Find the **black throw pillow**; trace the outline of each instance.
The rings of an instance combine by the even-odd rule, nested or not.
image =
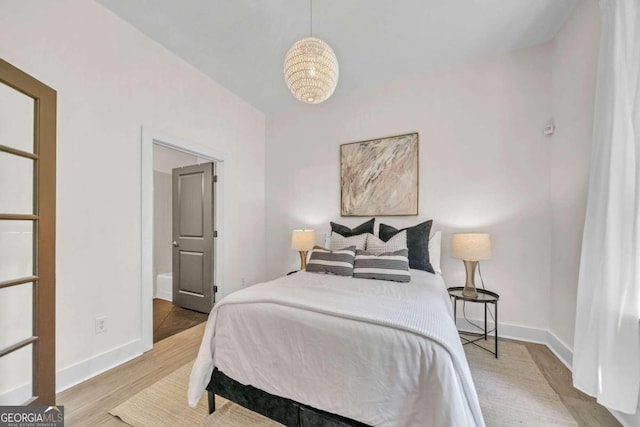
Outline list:
[[[423,270],[434,274],[434,270],[430,262],[428,247],[430,232],[432,225],[432,219],[417,225],[399,230],[391,226],[381,223],[379,229],[379,238],[386,242],[398,233],[404,230],[407,230],[407,243],[409,255],[409,268]]]
[[[372,219],[363,223],[352,229],[343,225],[332,222],[330,222],[332,232],[336,232],[344,237],[348,237],[368,233],[374,234],[374,228],[375,218]]]

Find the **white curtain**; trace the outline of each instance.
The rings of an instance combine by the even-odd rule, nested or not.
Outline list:
[[[594,127],[589,188],[579,279],[574,347],[573,374],[575,387],[597,398],[598,402],[609,408],[628,413],[636,413],[640,388],[640,123],[640,0],[601,0],[602,25],[594,119]]]

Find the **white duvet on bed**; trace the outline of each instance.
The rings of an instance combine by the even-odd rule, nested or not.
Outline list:
[[[252,385],[269,393],[288,398],[310,406],[376,426],[484,426],[482,415],[465,356],[452,319],[451,304],[441,276],[411,269],[412,281],[408,284],[301,272],[247,288],[230,295],[217,303],[209,318],[200,350],[192,371],[189,386],[189,402],[193,407],[202,395],[214,366],[240,383]]]

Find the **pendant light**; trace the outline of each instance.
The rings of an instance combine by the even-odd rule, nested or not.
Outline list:
[[[284,64],[284,73],[287,86],[296,99],[311,104],[317,104],[321,103],[330,97],[336,88],[339,76],[339,68],[336,56],[332,48],[325,42],[313,36],[312,15],[313,11],[312,0],[310,0],[310,36],[295,42],[287,53]]]

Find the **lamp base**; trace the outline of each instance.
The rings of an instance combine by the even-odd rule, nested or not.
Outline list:
[[[301,265],[300,270],[304,270],[306,269],[307,261],[307,251],[299,251]]]
[[[462,260],[465,266],[466,274],[466,280],[464,288],[462,292],[462,296],[469,298],[478,298],[478,292],[477,292],[474,279],[475,279],[475,272],[479,261],[466,260]]]

